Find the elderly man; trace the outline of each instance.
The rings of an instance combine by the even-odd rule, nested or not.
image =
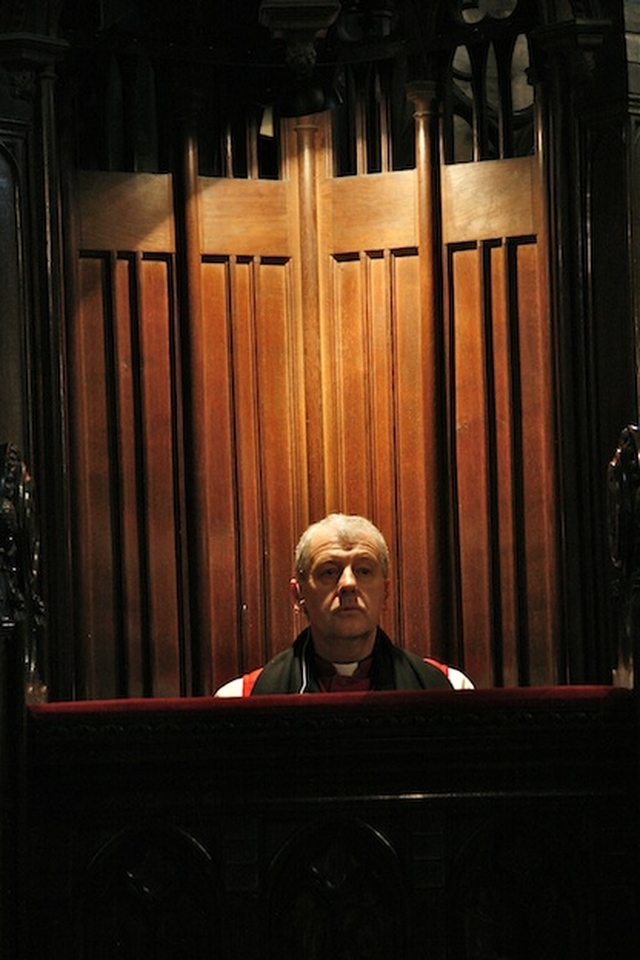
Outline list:
[[[305,614],[308,624],[289,649],[277,655],[264,667],[224,685],[215,696],[243,696],[263,694],[341,692],[368,690],[472,688],[473,684],[459,671],[430,660],[425,660],[394,645],[378,624],[389,592],[387,544],[381,532],[366,518],[354,515],[331,514],[306,529],[295,551],[295,572],[289,585],[295,606]]]

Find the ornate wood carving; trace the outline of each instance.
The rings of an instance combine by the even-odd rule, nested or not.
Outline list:
[[[40,543],[39,521],[36,514],[35,485],[16,447],[10,443],[0,446],[0,619],[4,625],[20,625],[19,636],[24,647],[22,654],[24,671],[25,693],[28,702],[41,702],[46,699],[46,687],[41,678],[44,631],[44,608],[39,587]]]
[[[65,958],[110,956],[107,947],[118,940],[132,952],[138,942],[154,943],[158,960],[173,959],[181,936],[195,955],[279,957],[292,946],[318,958],[339,956],[401,958],[541,960],[562,945],[565,960],[626,960],[633,953],[637,862],[632,844],[637,808],[636,698],[626,690],[585,688],[566,690],[361,695],[224,702],[211,699],[44,705],[29,712],[30,774],[27,911],[40,922],[29,929],[29,946],[35,946],[44,923],[51,948]]]
[[[617,607],[617,650],[612,651],[612,661],[616,667],[616,681],[623,686],[633,687],[636,664],[639,652],[640,635],[640,451],[637,426],[629,424],[621,434],[616,450],[608,466],[607,509],[610,554],[617,576],[615,587]]]
[[[355,818],[328,819],[289,837],[270,865],[268,880],[268,957],[305,956],[324,958],[347,956],[356,960],[406,956],[406,926],[404,922],[404,884],[396,853],[386,839],[368,825]]]
[[[131,827],[110,838],[89,864],[83,885],[84,915],[89,922],[82,924],[81,940],[84,956],[93,960],[108,960],[116,955],[133,960],[144,950],[158,957],[187,956],[196,960],[206,960],[216,953],[218,945],[223,939],[223,918],[210,857],[194,837],[181,830],[164,826]]]

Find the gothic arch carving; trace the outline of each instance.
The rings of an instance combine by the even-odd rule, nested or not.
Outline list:
[[[400,960],[405,956],[402,881],[395,852],[384,836],[368,824],[356,819],[345,818],[315,824],[299,831],[287,841],[272,862],[268,877],[269,957],[274,959],[286,956],[313,957],[319,960],[385,960],[391,956]]]
[[[223,918],[217,906],[217,880],[211,856],[196,838],[182,830],[159,824],[125,829],[109,839],[89,864],[86,875],[82,936],[87,960],[107,960],[114,956],[135,960],[144,953],[159,958],[183,956],[196,960],[210,960],[223,938]]]

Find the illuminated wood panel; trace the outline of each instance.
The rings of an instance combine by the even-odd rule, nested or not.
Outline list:
[[[557,589],[553,365],[547,304],[544,227],[536,158],[443,167],[434,181],[413,171],[333,179],[329,174],[331,147],[327,118],[289,128],[283,180],[270,182],[198,178],[196,270],[189,273],[189,296],[199,303],[193,315],[181,304],[171,185],[167,178],[82,175],[77,189],[77,234],[81,241],[74,322],[70,329],[77,526],[74,532],[88,695],[189,692],[199,671],[205,693],[288,645],[301,625],[291,607],[287,589],[294,543],[307,522],[330,510],[365,513],[377,522],[390,542],[395,587],[383,624],[404,647],[462,664],[480,685],[555,682]],[[417,211],[425,208],[424,185],[430,183],[429,216],[442,224],[443,247],[421,250]],[[188,466],[191,440],[197,436],[203,489],[194,490]],[[196,584],[205,631],[194,634],[190,614]],[[436,555],[445,557],[441,578],[427,576]],[[440,607],[445,611],[436,637],[426,627]],[[446,506],[434,486],[434,448]],[[204,545],[194,551],[189,532],[196,525]],[[433,447],[442,417],[444,449]]]
[[[95,697],[125,691],[138,694],[174,695],[180,692],[180,655],[184,639],[180,557],[178,546],[181,505],[177,497],[179,466],[175,398],[177,378],[171,257],[87,253],[78,260],[78,309],[71,334],[72,408],[71,438],[74,457],[75,536],[81,631],[86,648],[86,682]]]
[[[475,677],[500,678],[505,684],[538,683],[556,672],[552,639],[557,627],[556,549],[557,527],[553,481],[555,474],[550,353],[545,335],[546,314],[540,294],[541,252],[534,236],[451,245],[448,249],[449,313],[449,351],[451,371],[453,494],[460,631],[469,669]]]

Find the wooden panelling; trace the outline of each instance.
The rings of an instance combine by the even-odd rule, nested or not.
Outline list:
[[[303,369],[292,315],[291,272],[290,263],[284,262],[262,263],[258,266],[256,320],[257,395],[259,408],[261,501],[265,534],[262,561],[264,573],[265,609],[263,616],[263,634],[269,656],[292,641],[292,614],[288,588],[292,567],[293,547],[301,531],[295,527],[300,511],[300,498],[305,488],[301,481],[306,471],[304,462],[298,459],[298,451],[303,450],[296,427],[299,422],[297,412],[302,406]]]
[[[211,178],[201,177],[200,181],[202,216],[202,238],[203,250],[212,253],[232,253],[246,256],[256,251],[262,255],[291,256],[293,247],[290,237],[287,181],[281,181]],[[247,215],[250,211],[249,223]]]
[[[76,558],[77,621],[79,632],[78,643],[83,653],[86,688],[93,696],[108,695],[118,689],[117,663],[119,631],[116,624],[114,604],[116,587],[112,533],[112,511],[118,507],[111,497],[110,469],[111,459],[108,408],[105,327],[105,297],[109,290],[109,261],[103,257],[80,259],[78,270],[78,304],[71,335],[70,363],[72,382],[73,493],[75,506],[73,535]]]
[[[291,315],[291,273],[288,261],[253,258],[205,258],[203,272],[206,322],[211,350],[207,360],[206,375],[209,388],[209,489],[210,589],[214,635],[211,641],[216,676],[237,672],[239,664],[259,664],[279,642],[283,646],[292,639],[292,615],[286,589],[291,572],[292,545],[298,533],[295,508],[305,484],[299,480],[301,467],[297,454],[299,388],[293,374],[300,367]]]
[[[180,667],[184,638],[178,544],[180,507],[176,497],[176,356],[171,257],[109,256],[85,254],[79,261],[78,311],[72,331],[73,411],[71,431],[77,501],[76,526],[77,568],[83,602],[79,604],[87,670],[86,684],[92,696],[107,696],[115,693],[177,695],[185,688]]]
[[[523,539],[521,560],[526,579],[525,589],[527,621],[526,646],[529,683],[542,684],[544,676],[556,680],[558,652],[553,641],[559,636],[557,568],[557,479],[555,465],[551,332],[549,328],[543,277],[544,252],[537,249],[532,237],[512,240],[509,246],[511,324],[518,332],[520,370],[521,420],[516,425],[521,434],[521,443],[514,448],[522,457],[522,515]]]
[[[527,157],[504,160],[445,165],[441,168],[443,221],[443,236],[445,243],[489,239],[496,236],[512,236],[531,233],[540,227],[534,215],[539,185],[536,181],[536,157]]]
[[[146,585],[140,561],[147,549],[145,527],[139,516],[139,497],[143,486],[141,482],[139,433],[141,410],[141,385],[140,370],[141,342],[139,326],[140,313],[136,282],[138,260],[133,256],[117,258],[114,263],[115,306],[114,313],[115,346],[118,374],[115,384],[118,414],[117,453],[120,481],[113,493],[119,492],[120,526],[122,574],[121,625],[124,649],[123,656],[128,669],[128,689],[132,695],[142,696],[149,681],[148,663],[144,646],[147,637],[145,605]]]
[[[142,638],[143,645],[153,638],[150,660],[153,693],[157,696],[175,695],[185,686],[180,674],[180,657],[184,639],[181,629],[177,540],[178,530],[176,525],[178,452],[175,443],[176,421],[179,413],[175,405],[176,371],[175,367],[174,314],[171,291],[171,259],[163,258],[141,258],[139,266],[140,314],[140,446],[142,479],[139,520],[144,531],[146,555],[142,558],[146,579],[147,631]]]
[[[213,643],[217,663],[222,670],[233,670],[241,650],[238,614],[240,601],[237,577],[238,565],[236,538],[236,486],[238,471],[236,464],[233,360],[232,302],[230,296],[230,282],[232,266],[226,257],[204,261],[202,271],[203,317],[205,352],[203,359],[203,378],[206,384],[205,408],[197,413],[204,419],[207,488],[206,493],[206,516],[201,519],[206,525],[209,561],[208,580],[211,623],[215,624],[218,643]]]
[[[370,414],[371,450],[375,451],[371,472],[371,513],[381,528],[385,530],[387,540],[392,556],[396,556],[397,542],[397,510],[395,480],[395,432],[396,407],[392,390],[380,388],[382,384],[390,385],[393,381],[395,336],[391,308],[393,301],[396,255],[388,251],[372,251],[366,258],[366,312],[368,328],[368,359],[371,383],[373,387],[369,398]],[[394,636],[398,635],[397,624],[389,624]]]
[[[357,177],[328,178],[321,186],[321,216],[329,248],[337,254],[347,253],[353,250],[370,249],[374,237],[373,249],[397,248],[417,245],[416,221],[415,171],[409,170],[391,173]]]
[[[540,294],[542,253],[532,236],[449,246],[448,254],[449,310],[449,348],[451,371],[453,477],[456,530],[456,579],[461,632],[467,669],[482,683],[542,683],[541,677],[556,678],[553,644],[557,609],[555,555],[557,549],[554,486],[555,469],[552,436],[552,379],[546,315]]]
[[[397,576],[400,607],[399,635],[408,648],[428,654],[435,653],[424,625],[429,622],[429,606],[435,601],[427,586],[428,544],[437,521],[433,512],[432,491],[426,481],[431,411],[425,408],[426,385],[423,362],[423,354],[428,318],[421,317],[418,289],[420,264],[416,251],[408,251],[394,258],[394,297],[392,306],[394,321],[394,351],[396,390],[394,401],[396,486],[397,490],[397,537],[398,545]]]
[[[327,477],[327,510],[340,509],[372,516],[388,537],[396,580],[402,584],[410,571],[424,567],[424,542],[431,519],[425,480],[426,447],[422,355],[422,328],[418,299],[419,265],[416,248],[335,256],[331,261],[332,308],[326,318],[324,382],[328,385],[324,395]],[[424,619],[429,597],[421,590],[419,599],[405,604],[400,590],[395,604],[387,613],[386,622],[390,630],[412,649],[425,650]]]
[[[483,314],[491,322],[485,326],[485,351],[487,395],[486,409],[491,427],[488,434],[491,475],[489,489],[493,528],[492,533],[493,556],[492,561],[492,642],[491,659],[484,662],[492,664],[494,682],[502,682],[506,687],[518,684],[518,649],[520,637],[517,619],[518,597],[513,585],[517,582],[516,525],[516,505],[513,495],[513,464],[514,434],[518,426],[513,422],[511,380],[513,366],[510,334],[511,326],[506,289],[507,264],[504,243],[487,241],[483,246],[482,255],[484,293],[483,300]],[[480,666],[476,652],[474,665],[476,669]]]
[[[450,333],[452,416],[452,453],[454,469],[456,540],[458,558],[456,582],[460,615],[459,631],[466,654],[466,667],[487,683],[491,661],[491,647],[493,598],[491,528],[493,519],[489,507],[489,437],[494,426],[487,421],[486,335],[482,291],[482,279],[477,245],[462,244],[451,249],[449,282],[453,298]]]
[[[72,328],[73,416],[79,502],[76,536],[90,695],[180,692],[190,688],[190,655],[198,658],[205,693],[288,645],[300,625],[286,591],[295,541],[306,523],[329,509],[366,513],[380,525],[390,543],[396,586],[383,624],[404,647],[459,662],[480,685],[555,682],[554,633],[557,621],[555,483],[552,364],[536,159],[442,167],[443,253],[415,222],[418,208],[439,223],[439,179],[430,175],[429,149],[418,151],[426,170],[340,178],[329,177],[330,138],[326,116],[312,122],[291,121],[286,138],[286,178],[274,182],[199,178],[199,203],[189,238],[201,238],[184,303],[173,275],[171,208],[167,178],[81,177],[77,200],[83,245],[77,315]],[[189,635],[187,580],[197,583],[205,636]],[[191,437],[197,435],[203,488],[194,498],[186,465]],[[184,529],[205,531],[197,552]],[[199,386],[190,403],[182,394],[191,381]],[[187,367],[180,357],[185,338],[191,346]],[[446,412],[444,440],[436,441]],[[442,491],[451,507],[443,517]]]
[[[96,173],[83,171],[78,173],[75,186],[79,219],[78,241],[80,249],[109,250],[136,250],[173,251],[175,246],[171,176],[158,174]]]
[[[327,503],[330,509],[340,509],[350,512],[370,512],[372,473],[375,468],[375,449],[371,448],[371,412],[368,401],[371,394],[371,366],[369,362],[369,337],[366,324],[367,306],[365,298],[365,259],[356,254],[332,259],[333,305],[326,318],[324,354],[326,392],[324,396],[327,488]]]

